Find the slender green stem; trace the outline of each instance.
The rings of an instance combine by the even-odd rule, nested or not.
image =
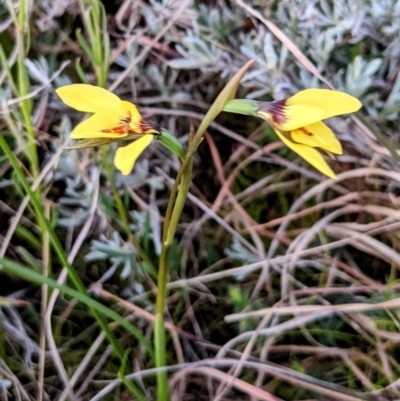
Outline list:
[[[158,276],[158,288],[156,300],[156,315],[155,334],[154,338],[155,344],[156,366],[161,367],[166,366],[166,342],[163,316],[167,297],[166,292],[169,253],[176,231],[180,216],[182,212],[190,186],[192,173],[192,156],[187,156],[181,170],[182,173],[177,175],[181,178],[181,184],[178,188],[176,184],[174,193],[177,192],[176,201],[173,208],[168,205],[171,212],[167,213],[166,221],[164,225],[163,240],[163,244],[160,258]],[[164,370],[157,373],[157,401],[167,401],[169,398],[169,393],[167,376]],[[170,201],[174,197],[171,193]]]
[[[181,169],[182,173],[181,185],[177,189],[177,195],[171,213],[166,216],[164,227],[163,244],[160,259],[158,277],[158,287],[156,305],[156,313],[163,316],[165,307],[168,264],[169,251],[174,239],[177,227],[186,199],[190,187],[192,172],[192,157],[188,155],[187,160],[189,161],[182,166],[186,169]]]
[[[156,313],[155,322],[155,333],[154,337],[155,347],[155,361],[157,367],[161,367],[166,366],[166,336],[164,326],[164,320],[162,314]],[[157,371],[157,401],[167,401],[169,398],[169,388],[167,376],[164,371]]]
[[[159,368],[166,366],[166,345],[163,315],[165,309],[169,251],[176,232],[177,225],[184,206],[191,181],[192,169],[192,158],[203,138],[204,134],[211,123],[223,109],[227,102],[234,98],[237,89],[241,80],[246,72],[252,64],[254,60],[251,60],[242,67],[232,78],[218,96],[212,105],[198,128],[196,133],[191,141],[180,170],[175,180],[168,203],[164,224],[162,249],[159,262],[158,282],[156,302],[156,320],[154,340],[155,344],[156,363],[156,367]],[[159,371],[157,375],[157,401],[169,401],[169,396],[168,383],[166,373]]]

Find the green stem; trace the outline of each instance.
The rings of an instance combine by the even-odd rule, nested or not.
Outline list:
[[[166,291],[168,267],[169,251],[174,239],[177,227],[186,199],[190,187],[192,172],[192,157],[188,155],[185,160],[179,173],[170,197],[164,224],[163,238],[163,242],[159,265],[158,278],[158,287],[156,301],[156,314],[155,333],[154,340],[155,344],[156,366],[158,368],[166,367],[166,344],[164,322],[163,316],[167,297]],[[167,401],[169,398],[169,392],[166,372],[160,370],[157,374],[157,401]],[[176,201],[170,201],[175,198],[176,193]],[[178,187],[179,180],[182,184]]]
[[[182,164],[181,174],[178,174],[177,180],[181,177],[181,186],[175,185],[174,184],[173,193],[176,188],[177,194],[176,199],[173,203],[169,201],[168,208],[171,212],[167,212],[164,224],[163,243],[160,259],[158,277],[158,287],[156,305],[156,313],[163,316],[165,308],[168,263],[169,251],[174,239],[177,227],[183,208],[185,204],[191,181],[192,171],[192,157],[187,155],[187,163]],[[175,198],[171,193],[170,200]],[[175,180],[175,184],[180,181]],[[170,207],[171,204],[174,207]]]
[[[155,319],[155,331],[154,335],[155,349],[155,359],[156,367],[161,368],[166,366],[166,342],[163,316],[157,312]],[[160,369],[157,373],[157,401],[167,401],[169,398],[169,388],[167,376],[166,372]]]
[[[180,170],[175,180],[168,203],[164,224],[162,249],[160,257],[157,288],[156,307],[156,320],[154,341],[155,343],[156,365],[159,370],[157,374],[157,401],[169,401],[169,395],[168,383],[166,373],[161,371],[162,367],[166,366],[166,351],[165,330],[163,317],[166,301],[166,291],[169,253],[176,231],[177,225],[183,209],[191,182],[192,168],[192,158],[203,138],[204,134],[211,123],[224,108],[224,107],[229,100],[233,99],[240,82],[246,72],[252,64],[254,60],[251,60],[239,70],[220,93],[208,111],[198,128],[196,133],[191,141]]]

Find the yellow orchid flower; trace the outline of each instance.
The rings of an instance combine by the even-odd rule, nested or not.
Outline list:
[[[84,84],[74,84],[57,88],[56,92],[64,103],[76,110],[95,114],[76,126],[69,137],[80,141],[67,149],[78,149],[104,145],[123,140],[136,140],[128,145],[117,149],[114,159],[115,166],[123,175],[127,175],[131,172],[138,157],[150,144],[156,135],[160,135],[160,131],[155,124],[142,118],[135,105],[129,102],[121,100],[118,96],[100,87]]]
[[[332,130],[321,121],[330,117],[357,111],[363,106],[359,100],[343,92],[324,89],[306,89],[289,98],[269,103],[259,103],[256,115],[266,120],[275,131],[284,144],[321,172],[331,178],[336,178],[336,176],[323,157],[315,148],[319,148],[334,154],[342,154],[342,147]]]

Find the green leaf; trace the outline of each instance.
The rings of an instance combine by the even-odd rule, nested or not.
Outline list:
[[[162,145],[180,158],[181,161],[183,161],[185,154],[183,150],[182,144],[179,141],[179,140],[167,131],[166,130],[162,130],[160,135],[156,137]]]
[[[106,306],[102,304],[85,293],[83,293],[61,284],[54,280],[17,263],[5,258],[0,258],[0,271],[10,274],[39,285],[45,284],[53,289],[57,289],[64,294],[68,296],[72,299],[75,299],[86,305],[93,310],[95,310],[103,316],[108,318],[112,321],[116,322],[123,327],[144,346],[151,356],[153,356],[153,350],[151,345],[149,342],[138,329],[123,317]]]
[[[17,252],[17,253],[21,259],[23,261],[29,266],[36,271],[40,271],[42,267],[38,259],[36,259],[32,253],[24,247],[21,246],[16,248]]]
[[[42,246],[42,244],[39,238],[41,238],[40,237],[37,232],[33,232],[27,229],[24,226],[20,225],[18,226],[17,226],[15,231],[16,235],[17,235],[24,240],[26,240],[29,244],[37,249],[41,250]]]
[[[80,63],[80,58],[77,58],[75,61],[75,68],[78,75],[82,82],[83,82],[87,84],[89,83],[85,73]]]

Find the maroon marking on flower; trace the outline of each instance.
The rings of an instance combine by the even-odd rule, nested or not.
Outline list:
[[[139,126],[139,129],[141,133],[144,133],[149,132],[156,135],[160,133],[160,129],[159,124],[155,121],[150,119],[144,120],[146,119],[141,119]]]
[[[266,111],[271,115],[273,123],[280,125],[284,124],[288,119],[286,116],[284,110],[285,112],[286,99],[283,100],[275,101],[268,104],[267,108],[266,106]]]
[[[122,121],[116,126],[108,129],[104,129],[100,131],[103,132],[108,133],[123,134],[129,134],[130,132],[131,131],[128,123],[124,121]]]
[[[103,132],[108,133],[123,134],[128,134],[130,131],[129,126],[128,124],[123,122],[114,127],[108,129],[104,129],[100,131]]]
[[[118,125],[114,127],[107,129],[103,129],[102,132],[108,133],[123,134],[127,134],[136,133],[131,130],[131,129],[129,125],[132,119],[131,113],[129,111],[127,115],[127,116],[119,121]]]

